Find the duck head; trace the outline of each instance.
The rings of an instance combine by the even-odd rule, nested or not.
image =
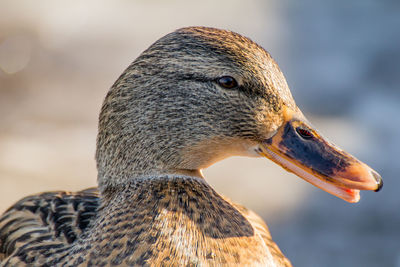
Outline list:
[[[230,156],[266,157],[314,185],[349,202],[358,202],[360,190],[379,190],[382,185],[381,177],[368,166],[329,142],[310,124],[296,105],[284,77],[277,64],[265,50],[249,39],[233,32],[203,27],[190,27],[180,29],[161,38],[140,55],[125,71],[108,92],[101,111],[96,155],[100,190],[126,183],[131,179],[144,176],[153,177],[167,174],[197,176],[202,177],[201,170],[218,161]]]

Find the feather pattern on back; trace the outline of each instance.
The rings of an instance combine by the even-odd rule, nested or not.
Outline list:
[[[91,188],[86,190],[74,193],[70,192],[49,192],[26,197],[19,201],[7,210],[0,218],[0,259],[10,257],[15,254],[21,254],[21,255],[35,247],[42,246],[48,248],[67,246],[73,243],[86,229],[95,216],[99,205],[99,196],[96,188]],[[30,263],[34,261],[36,257],[29,257],[28,253],[26,253],[26,263]]]
[[[258,266],[270,266],[271,262],[279,266],[290,266],[290,262],[285,258],[272,240],[267,227],[260,217],[251,211],[219,195],[204,181],[191,178],[167,178],[154,181],[153,179],[137,180],[126,188],[107,192],[106,200],[100,208],[100,200],[95,188],[75,193],[58,192],[46,193],[28,197],[18,202],[5,213],[0,221],[1,252],[5,258],[5,266],[40,264],[47,266],[106,266],[110,265],[133,266],[179,266],[186,265],[217,266],[223,264]]]

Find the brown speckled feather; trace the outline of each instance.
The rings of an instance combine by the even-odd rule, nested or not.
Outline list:
[[[106,193],[106,198],[96,218],[99,202],[97,191],[92,190],[75,193],[47,193],[25,198],[7,211],[0,222],[0,232],[2,239],[2,252],[7,258],[4,266],[14,266],[20,264],[45,263],[51,266],[59,265],[76,266],[80,265],[99,266],[119,265],[126,266],[183,266],[187,265],[200,266],[217,266],[223,264],[257,266],[290,266],[289,261],[285,258],[272,240],[265,224],[257,215],[243,207],[233,203],[217,194],[205,181],[199,179],[166,177],[156,180],[151,179],[137,180],[125,188],[119,188]]]
[[[42,245],[47,248],[67,246],[75,241],[86,229],[95,216],[99,205],[99,196],[97,190],[93,188],[74,193],[70,192],[52,192],[44,193],[27,197],[19,201],[5,212],[0,219],[0,258],[7,258],[11,259],[16,255],[29,255],[28,251],[33,251],[35,247]],[[30,263],[34,262],[36,256],[30,257],[26,257],[22,256],[20,260],[25,263]],[[15,265],[15,261],[11,260],[11,266]]]

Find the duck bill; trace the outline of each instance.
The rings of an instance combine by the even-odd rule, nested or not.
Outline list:
[[[286,115],[284,124],[280,127],[275,135],[260,144],[258,152],[281,166],[288,171],[295,174],[319,188],[324,190],[346,201],[353,203],[358,202],[360,198],[360,190],[370,190],[379,191],[383,184],[382,180],[379,174],[363,163],[351,155],[335,146],[320,135],[307,121],[302,114],[292,115]]]

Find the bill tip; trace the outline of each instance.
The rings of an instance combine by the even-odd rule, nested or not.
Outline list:
[[[373,170],[371,170],[371,173],[375,180],[376,180],[377,184],[377,189],[374,191],[376,192],[380,191],[382,189],[383,185],[383,181],[381,177],[378,173]]]

